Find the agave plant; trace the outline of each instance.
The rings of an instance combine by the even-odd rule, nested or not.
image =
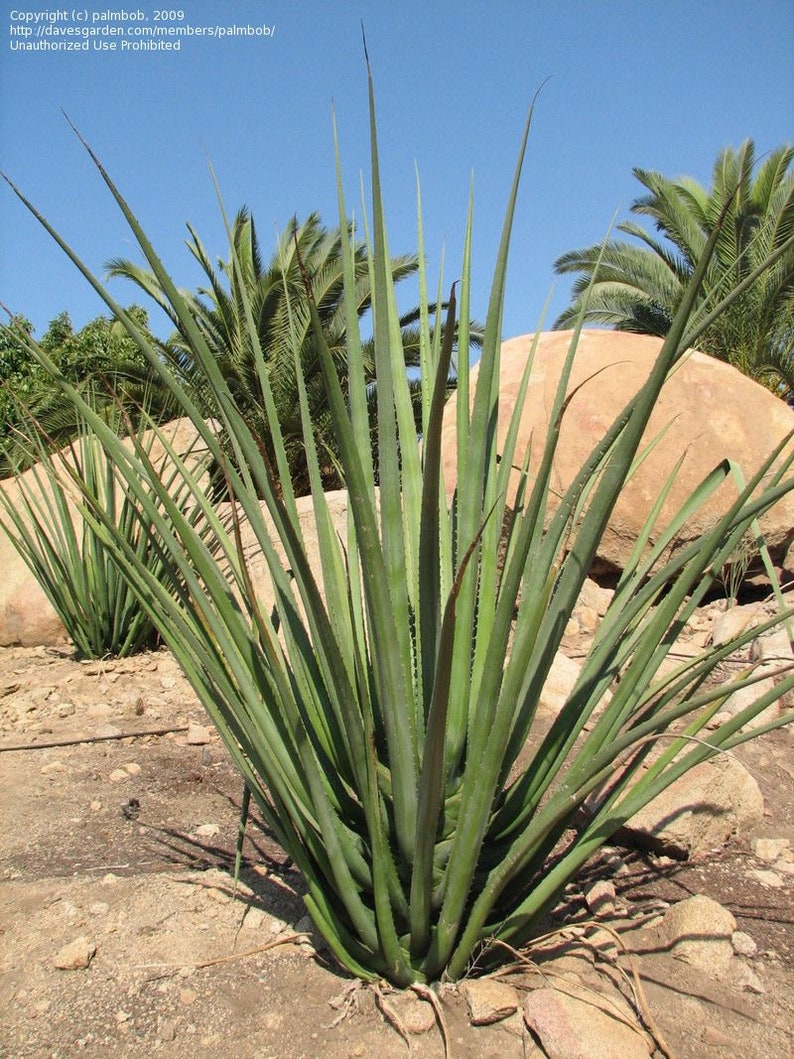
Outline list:
[[[787,719],[748,732],[745,724],[794,685],[792,672],[731,721],[707,729],[727,691],[708,682],[716,667],[759,629],[678,664],[665,665],[686,622],[755,521],[794,486],[791,451],[780,446],[704,538],[665,561],[665,549],[680,525],[733,471],[727,464],[715,467],[671,524],[649,544],[656,509],[619,584],[574,689],[547,734],[524,753],[550,666],[664,380],[695,336],[689,322],[704,266],[694,276],[646,384],[607,431],[552,513],[550,474],[577,341],[571,343],[538,472],[530,481],[524,456],[516,452],[517,410],[502,446],[497,446],[501,320],[511,223],[531,117],[524,132],[493,281],[476,390],[463,360],[458,367],[457,484],[449,498],[441,471],[441,425],[454,328],[429,317],[426,276],[420,274],[423,440],[417,441],[389,266],[370,76],[374,333],[378,410],[378,487],[370,448],[366,385],[356,313],[353,242],[344,242],[349,383],[345,394],[307,289],[349,501],[347,526],[337,533],[324,492],[305,388],[297,372],[320,570],[309,561],[261,348],[256,361],[274,440],[274,462],[261,453],[187,307],[117,187],[91,152],[183,329],[238,458],[226,460],[216,434],[161,366],[163,377],[225,471],[232,514],[223,522],[186,464],[170,452],[213,534],[207,542],[157,476],[143,446],[127,449],[67,386],[160,540],[163,555],[184,589],[178,602],[116,529],[89,486],[83,492],[84,515],[102,537],[208,710],[265,818],[305,876],[307,910],[341,965],[365,979],[383,977],[399,985],[461,976],[490,941],[524,944],[565,885],[628,818],[691,767]],[[471,205],[460,282],[450,298],[448,322],[459,308],[462,348],[470,312]],[[275,603],[266,607],[246,560],[244,534],[254,534],[268,568]],[[60,236],[36,213],[155,364],[145,338]],[[514,515],[502,540],[509,475],[518,473]],[[732,691],[758,681],[752,669],[731,684]],[[348,217],[338,168],[339,217]],[[248,309],[251,347],[258,350],[255,322]]]
[[[108,454],[78,414],[76,439],[60,450],[27,408],[21,407],[19,415],[22,425],[15,429],[8,445],[0,447],[15,470],[11,481],[0,483],[0,525],[47,596],[79,654],[83,658],[124,657],[157,645],[160,634],[146,609],[141,606],[135,588],[121,572],[101,534],[79,514],[81,492],[88,492],[119,539],[124,540],[140,565],[163,584],[170,583],[171,568],[134,496],[119,480]],[[163,485],[186,512],[193,504],[184,482],[162,454],[156,457],[158,434],[139,430],[135,446],[146,452]],[[93,412],[108,419],[106,408]],[[201,456],[193,460],[196,469],[201,465]]]

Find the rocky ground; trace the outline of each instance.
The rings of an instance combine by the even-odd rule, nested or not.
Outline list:
[[[789,1054],[794,1002],[794,743],[790,728],[765,735],[736,754],[764,797],[747,816],[720,804],[713,784],[699,811],[682,814],[697,823],[695,840],[677,835],[651,852],[637,847],[637,834],[609,848],[567,892],[549,925],[550,935],[498,977],[403,995],[353,982],[334,966],[302,910],[300,877],[259,821],[249,825],[241,882],[236,891],[231,870],[242,786],[167,651],[123,661],[79,662],[64,648],[0,648],[0,1011],[0,1055],[7,1057],[86,1055],[267,1058],[397,1056],[516,1057],[712,1056],[768,1059]],[[570,628],[565,650],[574,658],[598,614],[597,593]],[[713,635],[721,610],[712,606],[693,623],[689,639],[695,644]],[[710,827],[719,816],[735,834],[723,842]]]

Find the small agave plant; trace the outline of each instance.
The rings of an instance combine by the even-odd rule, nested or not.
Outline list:
[[[138,563],[165,586],[173,568],[157,544],[135,495],[120,487],[113,461],[86,423],[78,419],[78,436],[60,451],[30,412],[21,417],[26,426],[18,430],[4,452],[10,466],[16,468],[11,482],[0,482],[0,526],[41,586],[81,658],[126,657],[156,646],[160,637],[149,613],[141,606],[134,587],[120,569],[105,541],[105,532],[97,532],[91,522],[78,516],[82,493],[87,493],[117,534],[135,552]],[[179,503],[186,515],[194,511],[197,530],[202,517],[182,474],[170,466],[159,446],[157,432],[139,430],[135,442],[139,451],[144,451],[173,501]],[[189,450],[182,453],[197,472],[203,464],[202,456]]]
[[[571,341],[538,471],[530,478],[524,453],[515,451],[519,408],[497,449],[501,320],[511,224],[531,116],[527,121],[493,280],[476,391],[464,359],[458,365],[457,434],[457,486],[449,498],[441,471],[441,422],[452,352],[453,318],[459,301],[459,347],[469,348],[471,206],[459,285],[450,298],[448,326],[429,316],[425,273],[421,273],[423,432],[417,439],[388,262],[371,76],[373,302],[379,439],[373,460],[355,295],[352,242],[345,247],[349,389],[343,394],[315,309],[311,307],[350,505],[347,526],[337,533],[324,495],[305,393],[300,393],[321,572],[310,563],[251,309],[242,301],[275,443],[275,466],[269,462],[242,416],[186,305],[114,182],[88,148],[174,311],[219,410],[220,424],[206,424],[130,319],[75,254],[23,197],[157,368],[225,474],[232,516],[222,519],[186,462],[169,452],[212,534],[201,531],[159,477],[143,445],[124,446],[66,382],[61,383],[113,461],[120,486],[138,507],[170,569],[165,584],[108,516],[100,495],[85,482],[82,509],[178,661],[214,721],[264,818],[305,877],[307,910],[339,963],[363,979],[384,978],[399,985],[462,977],[477,956],[528,943],[567,882],[632,815],[693,766],[789,719],[749,731],[746,724],[794,685],[791,671],[743,712],[714,728],[707,727],[727,694],[708,680],[721,661],[749,642],[749,632],[680,663],[670,658],[683,627],[757,520],[794,486],[790,445],[773,452],[706,536],[669,559],[663,557],[679,526],[732,472],[726,463],[715,468],[651,546],[655,510],[623,575],[574,688],[547,734],[525,751],[549,670],[614,505],[629,474],[663,382],[698,334],[732,299],[695,318],[693,308],[710,249],[682,302],[648,381],[602,437],[552,513],[550,477],[577,339]],[[243,531],[254,534],[266,562],[275,602],[265,608],[243,551]],[[505,520],[509,475],[522,466],[513,517]],[[732,683],[731,690],[753,685],[759,677],[751,670]],[[233,444],[235,460],[225,459],[217,426]],[[340,224],[348,217],[337,163]],[[47,356],[31,345],[31,353],[52,372]],[[790,617],[784,610],[764,628]]]

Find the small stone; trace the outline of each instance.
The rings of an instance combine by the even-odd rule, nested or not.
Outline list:
[[[96,812],[100,811],[103,807],[102,803],[97,800],[92,800],[90,804],[90,809],[92,812]]]
[[[590,1000],[583,1000],[551,987],[543,987],[529,993],[524,1003],[524,1018],[527,1025],[540,1042],[544,1054],[550,1059],[612,1059],[619,1055],[623,1059],[648,1059],[649,1049],[644,1037],[624,1022],[612,1017]]]
[[[473,979],[464,983],[461,990],[466,1000],[472,1025],[489,1025],[508,1017],[518,1010],[519,1004],[518,994],[514,988],[504,983],[491,979]]]
[[[764,618],[763,611],[756,605],[752,604],[732,607],[716,616],[713,623],[713,645],[719,646],[727,642],[753,626],[759,624]]]
[[[637,813],[626,825],[627,836],[639,844],[681,859],[722,846],[732,834],[745,832],[761,823],[764,809],[763,797],[757,782],[737,759],[721,756],[695,766]]]
[[[41,767],[40,772],[44,775],[49,775],[63,772],[67,769],[63,762],[55,760]]]
[[[110,724],[105,724],[97,727],[94,731],[94,737],[98,739],[107,739],[109,740],[118,738],[123,734],[121,729],[117,726]]]
[[[195,830],[196,834],[201,837],[216,837],[220,832],[220,828],[217,824],[211,823],[205,823],[198,826]]]
[[[601,618],[605,615],[614,595],[614,589],[602,587],[590,578],[586,578],[582,586],[579,597],[578,606],[592,607]]]
[[[120,1010],[116,1012],[115,1018],[117,1023],[121,1024],[129,1021],[131,1017],[130,1013]]]
[[[696,895],[672,906],[665,914],[661,930],[671,946],[673,956],[709,973],[718,975],[727,971],[733,956],[732,937],[737,928],[735,919],[731,912],[712,899],[704,895]]]
[[[749,965],[737,960],[735,969],[732,975],[733,984],[745,992],[749,992],[759,995],[766,993],[766,988],[756,972]]]
[[[594,953],[598,952],[606,960],[612,960],[619,954],[619,944],[616,940],[611,931],[597,927],[589,930],[586,935],[587,948]],[[657,921],[661,921],[661,916],[657,916]],[[648,925],[647,918],[643,925]]]
[[[89,911],[91,915],[97,915],[97,916],[106,914],[109,910],[109,906],[106,902],[96,901],[89,906]]]
[[[731,941],[735,955],[751,958],[756,956],[758,952],[758,948],[756,942],[750,935],[743,931],[734,931],[731,937]]]
[[[173,1020],[167,1019],[163,1019],[159,1028],[159,1037],[164,1042],[172,1042],[176,1037],[176,1026]]]
[[[210,742],[211,736],[210,730],[205,726],[194,724],[189,724],[185,742],[189,745],[195,745],[197,746],[204,745]]]
[[[262,927],[265,920],[265,914],[261,909],[250,907],[246,911],[241,925],[241,929],[253,931],[257,931]]]
[[[749,877],[754,879],[763,886],[773,888],[779,888],[783,886],[783,880],[781,876],[774,871],[761,869],[751,869],[745,874]]]
[[[388,1001],[402,1024],[409,1033],[417,1035],[429,1032],[436,1024],[435,1012],[431,1004],[427,1001],[423,1000],[412,991],[406,991],[388,996]]]
[[[794,653],[788,634],[785,629],[779,628],[765,634],[753,643],[751,653],[751,658],[775,663],[777,666],[790,665]]]
[[[728,1036],[720,1030],[715,1027],[709,1025],[703,1028],[701,1035],[701,1040],[707,1045],[714,1047],[733,1049],[736,1043],[734,1039]]]
[[[132,776],[138,775],[141,771],[141,765],[135,762],[126,763],[122,766],[123,770],[129,775]]]
[[[789,839],[781,838],[777,839],[767,838],[755,838],[752,843],[752,849],[755,856],[761,860],[770,861],[774,861],[791,850],[791,843]]]
[[[577,607],[576,615],[580,628],[582,632],[591,634],[595,632],[599,625],[600,616],[595,608],[584,606]]]
[[[184,988],[179,990],[179,1000],[182,1005],[187,1006],[194,1004],[197,998],[197,993],[193,990],[188,988]]]
[[[124,781],[130,779],[129,773],[122,768],[112,770],[108,777],[109,782],[116,784]]]
[[[62,702],[58,707],[57,713],[59,718],[65,718],[74,715],[75,711],[75,705],[71,702]]]
[[[721,712],[727,713],[732,717],[754,705],[762,696],[773,692],[775,687],[775,680],[770,677],[765,677],[754,684],[734,692],[723,703]],[[754,717],[747,721],[744,727],[749,730],[760,726],[775,719],[780,714],[778,702],[773,702]]]
[[[591,913],[597,916],[604,917],[614,914],[616,893],[614,884],[608,880],[599,880],[585,892],[585,901]]]
[[[81,936],[61,948],[52,959],[55,967],[62,970],[75,970],[86,969],[95,955],[97,950],[96,944],[85,937]]]

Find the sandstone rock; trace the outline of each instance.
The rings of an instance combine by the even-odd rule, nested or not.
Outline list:
[[[241,536],[244,554],[260,605],[266,613],[270,613],[275,603],[275,597],[269,572],[261,548],[250,524],[246,521],[241,526]],[[311,495],[295,499],[300,527],[312,571],[322,592],[322,569],[319,554],[319,541]],[[336,490],[325,494],[332,526],[344,542],[347,538],[348,499],[347,490]],[[286,558],[283,547],[276,537],[275,526],[263,500],[261,507],[267,529],[277,554],[286,566]],[[219,513],[222,519],[228,517],[227,505],[219,505]]]
[[[394,1012],[402,1025],[409,1034],[423,1034],[434,1028],[436,1021],[434,1009],[428,1001],[422,999],[409,989],[389,996],[388,1005]]]
[[[783,878],[775,871],[763,869],[749,869],[746,874],[764,887],[771,888],[781,888],[784,884]]]
[[[551,717],[556,717],[564,706],[579,676],[581,669],[579,664],[558,651],[555,656],[540,697],[539,709]]]
[[[0,591],[0,646],[17,645],[21,646],[50,645],[58,643],[66,637],[65,629],[46,595],[17,554],[6,534],[0,531],[0,562],[4,571],[4,576]]]
[[[661,930],[675,957],[709,974],[725,974],[730,966],[734,952],[731,938],[736,930],[736,921],[731,912],[712,899],[704,895],[695,895],[671,907],[665,914]]]
[[[708,1025],[703,1028],[699,1038],[710,1048],[733,1049],[735,1044],[734,1039],[716,1027]]]
[[[82,935],[61,948],[52,959],[55,967],[62,970],[75,970],[86,969],[97,952],[97,945]]]
[[[764,696],[774,691],[776,681],[771,677],[764,677],[753,684],[738,690],[729,696],[722,705],[720,713],[732,717],[752,706]],[[777,701],[772,703],[745,723],[744,728],[748,730],[759,727],[776,719],[781,712]],[[731,686],[726,684],[726,689]]]
[[[752,845],[752,850],[755,856],[762,860],[771,862],[790,854],[791,848],[791,841],[786,838],[766,838],[760,837],[753,840]]]
[[[581,670],[581,665],[558,650],[554,658],[539,699],[539,712],[551,719],[556,718],[568,699],[579,677]],[[610,693],[609,690],[596,708],[596,714],[604,703],[609,701]]]
[[[768,633],[758,638],[753,645],[752,657],[758,659],[780,668],[791,665],[794,660],[794,653],[788,633],[785,628],[773,629]]]
[[[588,636],[592,636],[596,631],[600,622],[600,616],[597,611],[593,608],[586,606],[577,605],[571,621],[576,623],[576,632]]]
[[[545,987],[529,993],[524,1004],[524,1018],[529,1028],[538,1039],[548,1059],[614,1059],[619,1056],[623,1059],[648,1059],[650,1048],[641,1033],[612,1017],[594,1003],[574,997],[554,988]]]
[[[161,1041],[166,1042],[171,1042],[175,1040],[177,1033],[176,1022],[172,1019],[161,1018],[158,1023],[158,1036]]]
[[[211,739],[211,732],[208,727],[191,723],[186,734],[186,741],[188,745],[194,745],[198,746],[208,744]]]
[[[519,1009],[519,997],[517,991],[505,983],[485,978],[487,979],[471,979],[462,985],[461,990],[467,1002],[470,1020],[473,1025],[489,1025],[508,1017]]]
[[[86,717],[93,719],[109,717],[113,712],[113,708],[110,703],[104,702],[93,702],[86,706],[85,711]]]
[[[43,765],[40,769],[41,774],[46,775],[63,772],[67,769],[64,763],[59,760],[56,760]]]
[[[766,994],[766,988],[757,973],[748,965],[740,961],[735,961],[735,965],[732,972],[732,982],[734,986],[745,992],[749,992],[758,995]]]
[[[677,369],[664,386],[644,439],[647,443],[665,428],[669,428],[623,491],[597,553],[594,573],[622,570],[646,517],[679,458],[686,456],[660,515],[659,527],[666,525],[700,481],[726,456],[738,461],[748,479],[772,450],[794,427],[794,411],[774,395],[727,364],[694,351]],[[604,330],[583,331],[568,390],[577,390],[566,411],[552,477],[552,501],[571,482],[595,444],[646,379],[661,346],[661,339]],[[531,439],[530,474],[537,469],[561,367],[570,344],[571,331],[541,334],[522,416],[515,463],[520,463]],[[504,438],[533,336],[524,336],[508,340],[502,345],[500,438]],[[775,562],[782,559],[794,536],[794,497],[787,497],[761,523]],[[727,481],[676,537],[676,549],[697,538],[710,526],[736,495],[734,483]],[[454,397],[446,408],[443,435],[445,480],[450,491],[455,485],[456,410]]]
[[[610,880],[599,880],[585,892],[584,897],[588,908],[593,915],[602,917],[612,915],[615,910],[616,888]]]
[[[13,645],[28,646],[56,644],[66,636],[65,630],[53,607],[14,547],[4,527],[11,527],[5,509],[0,505],[0,568],[4,572],[0,585],[0,647]],[[202,444],[192,423],[184,418],[167,425],[168,437],[179,455],[200,459]],[[13,479],[0,481],[0,487],[20,509],[20,488]],[[156,467],[165,457],[165,451],[161,443],[155,443],[150,452]],[[26,484],[35,486],[37,469],[31,469],[23,474]],[[73,503],[71,509],[75,523],[80,518]]]
[[[762,607],[756,604],[731,607],[715,617],[712,628],[712,641],[715,646],[722,645],[747,630],[762,623],[766,616]]]
[[[594,609],[600,618],[604,616],[614,595],[614,590],[601,586],[590,578],[586,578],[581,589],[578,605]]]
[[[736,759],[720,754],[692,769],[646,806],[628,822],[624,830],[625,835],[641,845],[681,858],[700,852],[707,852],[723,845],[731,835],[740,831],[749,831],[763,820],[763,797],[756,781]]]
[[[123,734],[120,728],[111,724],[104,724],[95,728],[93,734],[94,738],[102,740],[112,740],[118,738]]]
[[[738,930],[733,932],[731,939],[733,950],[736,955],[750,958],[755,957],[758,953],[758,948],[756,942],[750,935],[743,931]]]

